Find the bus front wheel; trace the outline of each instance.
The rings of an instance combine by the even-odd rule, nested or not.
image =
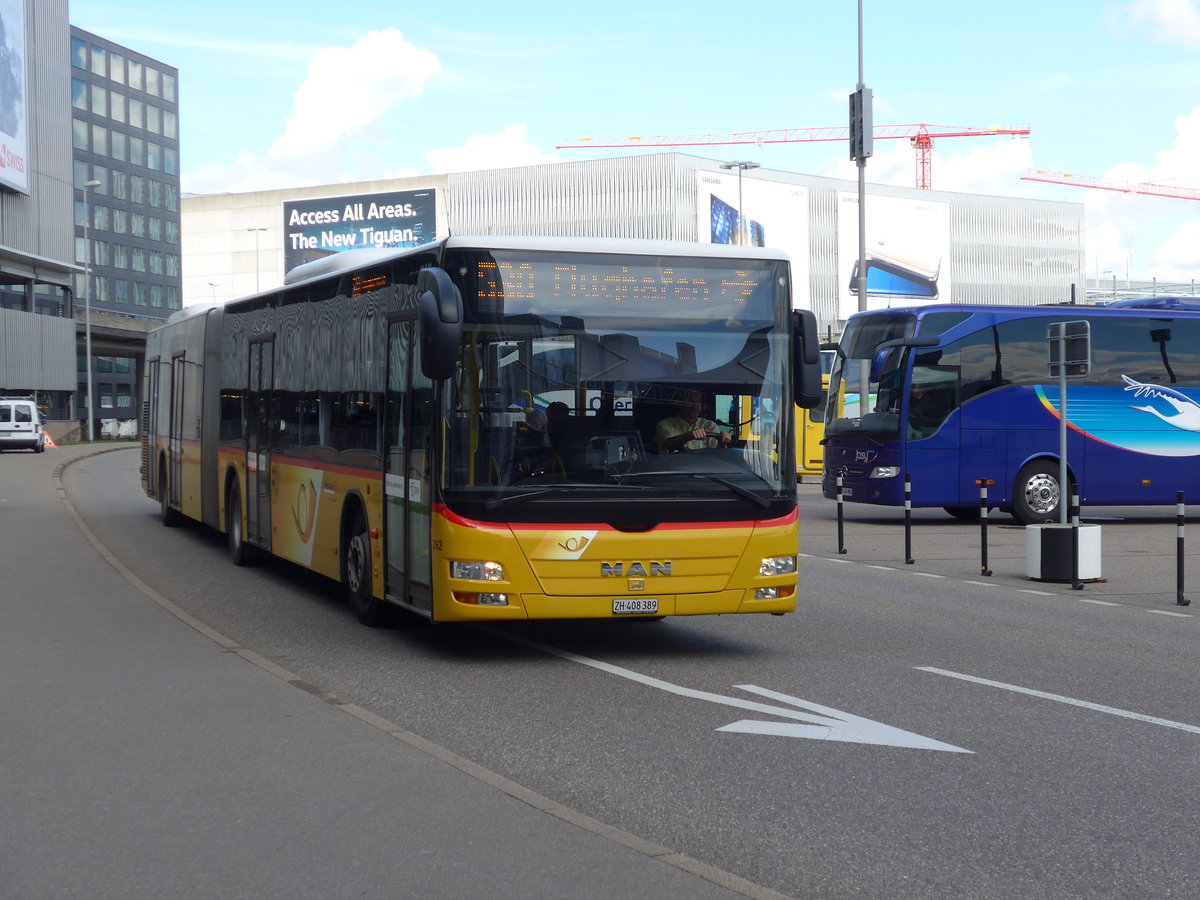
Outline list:
[[[1028,462],[1019,472],[1014,483],[1012,507],[1012,514],[1017,520],[1026,525],[1053,522],[1059,514],[1063,492],[1059,480],[1058,462],[1052,460],[1041,459]]]
[[[361,509],[356,509],[353,515],[343,541],[342,572],[349,605],[361,623],[370,627],[384,627],[390,623],[390,611],[385,602],[373,596],[370,541],[366,520]]]

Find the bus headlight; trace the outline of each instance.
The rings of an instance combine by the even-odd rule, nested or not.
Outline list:
[[[450,565],[450,573],[452,578],[476,581],[488,581],[492,582],[504,580],[504,573],[502,565],[496,562],[465,561],[452,561]]]
[[[872,469],[870,473],[869,478],[875,479],[892,478],[898,477],[901,470],[899,466],[877,466]]]
[[[793,586],[759,588],[755,590],[754,600],[773,600],[791,596],[794,591]]]
[[[790,556],[788,557],[778,557],[764,558],[762,561],[759,574],[763,576],[770,576],[791,574],[796,572],[796,556]]]
[[[508,606],[508,598],[507,594],[497,593],[468,593],[455,591],[453,594],[454,599],[461,603],[480,606]]]

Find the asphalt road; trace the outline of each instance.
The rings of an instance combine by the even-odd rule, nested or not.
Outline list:
[[[1025,577],[1025,533],[999,514],[989,522],[990,577],[980,574],[980,528],[929,510],[915,513],[908,564],[901,511],[847,506],[843,555],[838,552],[835,505],[802,486],[801,603],[795,615],[539,624],[488,628],[419,625],[381,632],[360,627],[326,582],[283,564],[234,569],[219,538],[199,527],[164,529],[136,483],[137,453],[126,451],[91,457],[65,470],[66,494],[103,545],[153,590],[211,629],[297,676],[294,690],[349,703],[564,807],[773,891],[800,898],[1107,898],[1200,896],[1200,859],[1193,841],[1200,819],[1195,772],[1200,759],[1199,625],[1191,607],[1176,606],[1174,510],[1095,511],[1104,533],[1104,579],[1078,590]]]

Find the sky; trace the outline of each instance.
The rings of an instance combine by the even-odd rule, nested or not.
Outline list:
[[[185,193],[241,192],[630,155],[638,150],[556,149],[584,138],[679,136],[845,126],[849,95],[859,80],[859,0],[607,0],[603,3],[467,0],[446,4],[367,0],[344,3],[281,0],[70,0],[70,23],[179,68],[181,173]],[[1200,0],[1011,0],[1004,4],[862,0],[862,82],[873,91],[875,125],[927,124],[941,130],[1028,127],[1030,136],[946,138],[935,142],[931,179],[934,189],[1080,203],[1086,206],[1086,277],[1172,281],[1200,279],[1200,202],[1022,181],[1030,170],[1200,189]],[[856,180],[846,143],[791,142],[771,145],[681,147],[679,151],[716,160],[751,160],[769,169]],[[907,140],[878,141],[866,168],[867,183],[915,186],[915,157]]]

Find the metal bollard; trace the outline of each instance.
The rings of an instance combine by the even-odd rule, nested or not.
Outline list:
[[[1084,586],[1079,577],[1079,536],[1080,512],[1078,491],[1076,486],[1072,484],[1071,495],[1070,517],[1072,528],[1071,544],[1072,550],[1072,590],[1082,590]]]
[[[911,506],[911,481],[910,477],[906,472],[905,477],[905,499],[904,503],[905,515],[905,564],[913,564],[914,560],[912,556],[911,523],[912,525]]]
[[[980,513],[981,535],[981,576],[992,576],[992,571],[989,567],[988,560],[988,536],[987,532],[988,516],[988,487],[995,484],[995,480],[980,479],[975,481],[980,487]]]
[[[1177,514],[1177,605],[1186,606],[1191,604],[1184,594],[1184,584],[1185,556],[1184,552],[1185,542],[1185,523],[1186,515],[1185,511],[1184,492],[1180,491],[1176,494]]]
[[[838,544],[838,554],[844,554],[847,552],[844,544],[844,517],[843,476],[838,475],[836,479],[837,524]]]

